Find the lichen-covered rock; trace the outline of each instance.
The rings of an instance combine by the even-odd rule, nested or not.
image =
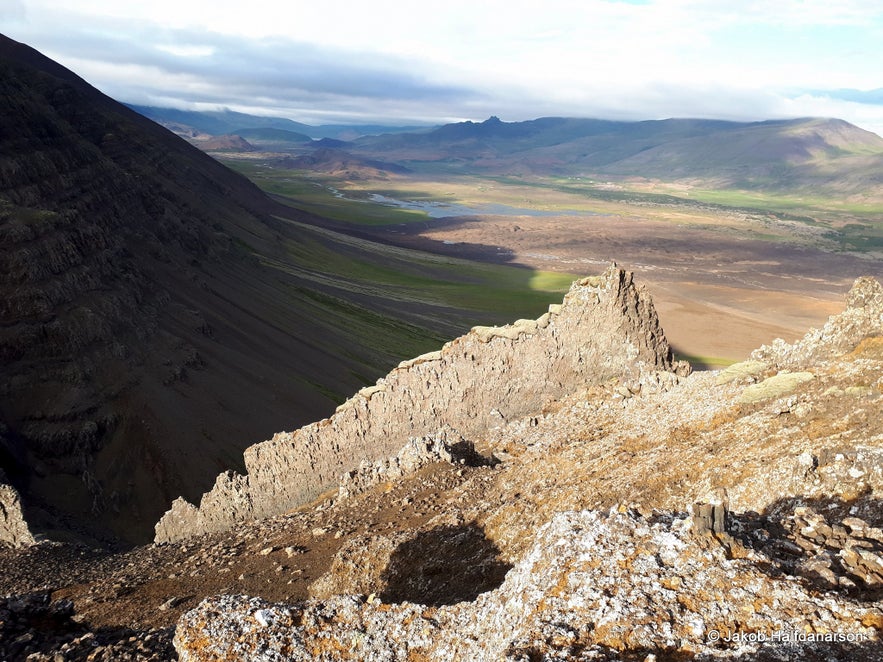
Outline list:
[[[16,547],[33,544],[35,540],[22,513],[20,497],[17,491],[10,485],[0,483],[0,543],[5,543]],[[0,478],[2,478],[2,472],[0,472]]]
[[[782,372],[769,377],[762,381],[746,387],[740,398],[740,402],[747,403],[753,403],[789,394],[801,384],[815,378],[811,372],[803,371],[798,372]]]
[[[687,363],[674,362],[648,293],[633,283],[632,274],[612,266],[600,277],[584,279],[573,284],[562,305],[536,321],[520,321],[503,328],[481,327],[445,345],[440,352],[404,364],[346,402],[329,418],[249,447],[245,452],[246,476],[219,480],[211,491],[205,494],[196,513],[180,507],[158,523],[156,542],[180,540],[202,532],[225,530],[237,522],[279,514],[307,502],[336,485],[340,475],[366,461],[371,462],[397,452],[409,438],[432,434],[445,425],[451,425],[467,438],[479,438],[503,418],[512,418],[539,411],[548,403],[578,389],[615,378],[625,382],[640,382],[641,375],[654,371],[690,372]]]
[[[499,587],[468,602],[434,608],[407,602],[392,605],[378,600],[343,596],[291,606],[275,605],[241,596],[209,598],[179,620],[174,642],[183,662],[223,659],[276,660],[506,660],[541,659],[568,660],[619,659],[640,653],[744,659],[787,651],[793,660],[822,649],[826,659],[875,659],[882,651],[877,632],[883,616],[878,606],[862,604],[840,594],[815,592],[793,577],[764,569],[763,558],[748,547],[726,548],[692,536],[685,520],[659,513],[649,521],[633,513],[604,514],[588,511],[561,513],[539,532],[535,544]]]

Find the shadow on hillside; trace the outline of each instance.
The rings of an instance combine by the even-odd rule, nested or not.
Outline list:
[[[717,370],[727,366],[722,362],[717,364],[713,359],[705,357],[688,354],[678,347],[673,345],[671,346],[674,360],[685,360],[689,362],[693,371],[698,371]]]
[[[0,660],[51,659],[78,660],[95,659],[100,653],[100,659],[176,659],[172,641],[174,628],[143,630],[107,627],[93,628],[76,615],[73,602],[65,599],[51,600],[51,591],[40,591],[21,595],[0,597],[0,611],[4,616],[0,623]]]
[[[816,590],[836,592],[863,602],[879,602],[883,597],[883,568],[878,564],[883,557],[883,535],[879,532],[883,521],[883,500],[867,496],[854,499],[789,497],[777,500],[767,506],[762,515],[751,512],[741,513],[732,517],[733,531],[742,544],[761,553],[769,561],[759,567],[773,576],[796,575]]]
[[[419,534],[414,538],[401,544],[392,554],[388,566],[382,575],[386,588],[380,597],[385,603],[409,602],[437,606],[473,600],[480,594],[499,587],[511,566],[499,559],[499,549],[485,534],[483,528],[474,523],[455,526],[442,526]]]

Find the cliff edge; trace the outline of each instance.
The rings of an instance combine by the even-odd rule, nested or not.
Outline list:
[[[544,406],[580,388],[614,379],[638,389],[644,375],[660,371],[688,374],[689,364],[674,361],[648,292],[634,284],[632,274],[612,265],[603,275],[576,281],[560,305],[554,305],[537,320],[521,320],[503,327],[477,327],[435,352],[404,362],[375,384],[363,389],[338,408],[331,417],[247,448],[244,455],[247,475],[226,472],[219,475],[212,490],[203,495],[199,508],[179,497],[156,525],[156,543],[178,541],[198,534],[228,530],[238,523],[279,514],[306,503],[337,484],[341,474],[365,462],[395,454],[411,437],[429,435],[448,425],[471,441],[482,438],[495,424],[542,410]]]

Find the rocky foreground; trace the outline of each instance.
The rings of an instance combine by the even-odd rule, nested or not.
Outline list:
[[[657,659],[883,660],[883,504],[883,286],[871,279],[859,279],[850,293],[846,310],[793,346],[778,341],[724,371],[680,374],[647,361],[642,368],[583,384],[531,411],[508,416],[500,406],[486,432],[467,434],[453,422],[399,444],[402,449],[348,471],[335,490],[275,518],[239,522],[233,529],[114,554],[48,542],[0,552],[0,604],[0,659],[365,660],[635,660]]]

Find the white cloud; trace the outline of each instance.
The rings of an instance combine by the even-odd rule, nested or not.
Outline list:
[[[879,126],[875,111],[800,93],[804,90],[879,88],[883,32],[883,6],[875,0],[794,0],[721,3],[716,0],[653,0],[640,4],[607,0],[548,0],[544,3],[522,0],[454,0],[425,2],[326,0],[315,2],[153,0],[150,4],[101,0],[27,0],[26,20],[14,23],[0,16],[0,29],[11,29],[12,36],[49,52],[106,91],[125,99],[164,98],[186,103],[256,104],[256,99],[291,114],[379,117],[390,113],[403,118],[483,118],[493,113],[519,120],[543,114],[593,115],[635,119],[685,115],[745,119],[837,111]]]
[[[2,0],[2,4],[0,6],[2,9],[3,18],[10,23],[17,23],[24,20],[26,16],[25,0]]]

